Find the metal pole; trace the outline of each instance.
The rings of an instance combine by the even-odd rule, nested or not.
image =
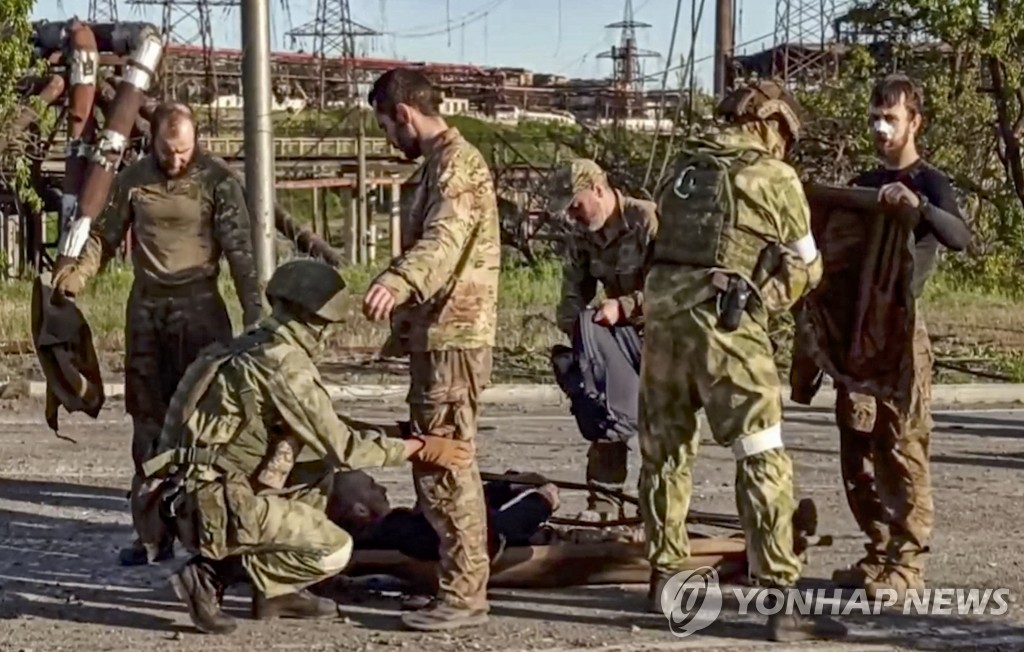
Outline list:
[[[733,40],[734,30],[733,7],[733,0],[717,0],[715,53],[714,64],[714,90],[717,98],[723,98],[730,82],[729,70],[734,47]]]
[[[401,219],[400,215],[401,191],[400,183],[397,175],[392,175],[391,192],[390,225],[391,254],[392,258],[398,257],[401,253]]]
[[[243,87],[245,154],[244,158],[247,201],[251,216],[256,267],[261,282],[265,284],[270,278],[276,266],[274,243],[274,209],[275,201],[273,131],[271,108],[269,3],[265,0],[241,0],[241,9],[243,53],[242,66]]]
[[[367,172],[366,161],[365,129],[362,115],[360,112],[357,117],[358,121],[357,152],[357,192],[359,247],[358,262],[365,264],[370,262],[367,240],[369,235],[368,204],[366,178]]]

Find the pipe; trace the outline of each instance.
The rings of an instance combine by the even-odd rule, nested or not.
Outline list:
[[[63,185],[62,207],[60,214],[60,232],[64,231],[73,219],[91,144],[95,135],[96,121],[94,107],[95,103],[99,53],[95,36],[89,26],[75,19],[70,22],[69,37],[66,42],[67,47],[69,99],[67,117],[67,132],[66,169]]]
[[[245,158],[245,173],[248,203],[251,217],[256,268],[261,284],[268,283],[276,266],[273,232],[275,211],[273,130],[271,109],[270,28],[269,6],[266,0],[242,0],[241,5],[243,39],[246,45],[242,59],[244,128],[248,154]]]
[[[96,144],[91,153],[80,195],[75,219],[58,244],[58,268],[79,256],[88,238],[92,221],[105,205],[113,179],[120,165],[134,121],[151,85],[162,55],[162,43],[158,32],[152,29],[140,41],[137,48],[132,52],[126,65],[123,78],[119,84],[111,113],[106,120],[105,128],[99,133]]]
[[[29,94],[37,96],[48,106],[56,102],[63,95],[65,88],[65,81],[61,75],[52,75],[48,78],[39,78],[33,81]],[[39,119],[39,115],[31,105],[27,103],[21,109],[20,114],[15,118],[6,134],[0,138],[0,153],[6,151],[11,139],[27,129],[31,124]]]

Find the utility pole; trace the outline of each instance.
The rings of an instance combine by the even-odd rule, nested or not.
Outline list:
[[[716,31],[714,69],[714,91],[717,98],[722,99],[729,88],[731,80],[729,72],[734,51],[734,23],[733,4],[735,0],[716,0]]]
[[[241,14],[242,20],[243,58],[242,62],[245,152],[244,158],[247,202],[251,215],[256,266],[260,282],[265,285],[269,280],[276,266],[274,242],[274,160],[271,91],[269,3],[265,0],[242,0]]]

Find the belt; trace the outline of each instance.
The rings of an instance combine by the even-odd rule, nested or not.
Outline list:
[[[223,458],[218,452],[208,448],[190,447],[183,447],[169,450],[152,457],[143,464],[142,469],[145,479],[161,473],[174,466],[207,466],[212,467],[224,473],[236,473],[244,475],[238,467]]]
[[[139,278],[136,282],[139,295],[146,298],[175,298],[194,297],[198,295],[219,293],[216,276],[193,280],[178,284],[170,285],[147,279]]]

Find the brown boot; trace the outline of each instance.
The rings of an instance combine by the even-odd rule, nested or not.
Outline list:
[[[439,600],[434,600],[431,604],[423,608],[403,614],[400,620],[407,628],[418,631],[436,631],[449,630],[486,624],[490,620],[487,607],[475,609],[456,605]]]
[[[325,598],[318,597],[306,589],[299,592],[268,598],[259,591],[254,592],[252,604],[252,613],[254,618],[258,620],[267,620],[276,618],[317,619],[334,617],[338,614],[336,602]]]
[[[902,605],[905,601],[909,591],[922,591],[925,587],[923,574],[920,570],[906,566],[888,564],[876,578],[867,582],[865,587],[868,600],[875,600],[895,593],[896,605]]]
[[[592,442],[588,451],[588,461],[586,471],[586,482],[604,489],[622,491],[628,472],[628,446],[623,442]],[[580,520],[593,521],[602,521],[613,520],[618,516],[619,508],[617,501],[601,492],[590,491],[587,510],[579,515]]]
[[[220,602],[226,582],[218,575],[216,562],[196,556],[169,578],[177,597],[186,604],[192,622],[201,632],[212,634],[228,634],[234,631],[237,625],[236,621],[220,609]]]
[[[866,584],[879,576],[885,567],[885,557],[884,552],[869,544],[865,546],[867,554],[853,565],[845,568],[834,570],[832,580],[838,587],[851,589],[864,588]]]

